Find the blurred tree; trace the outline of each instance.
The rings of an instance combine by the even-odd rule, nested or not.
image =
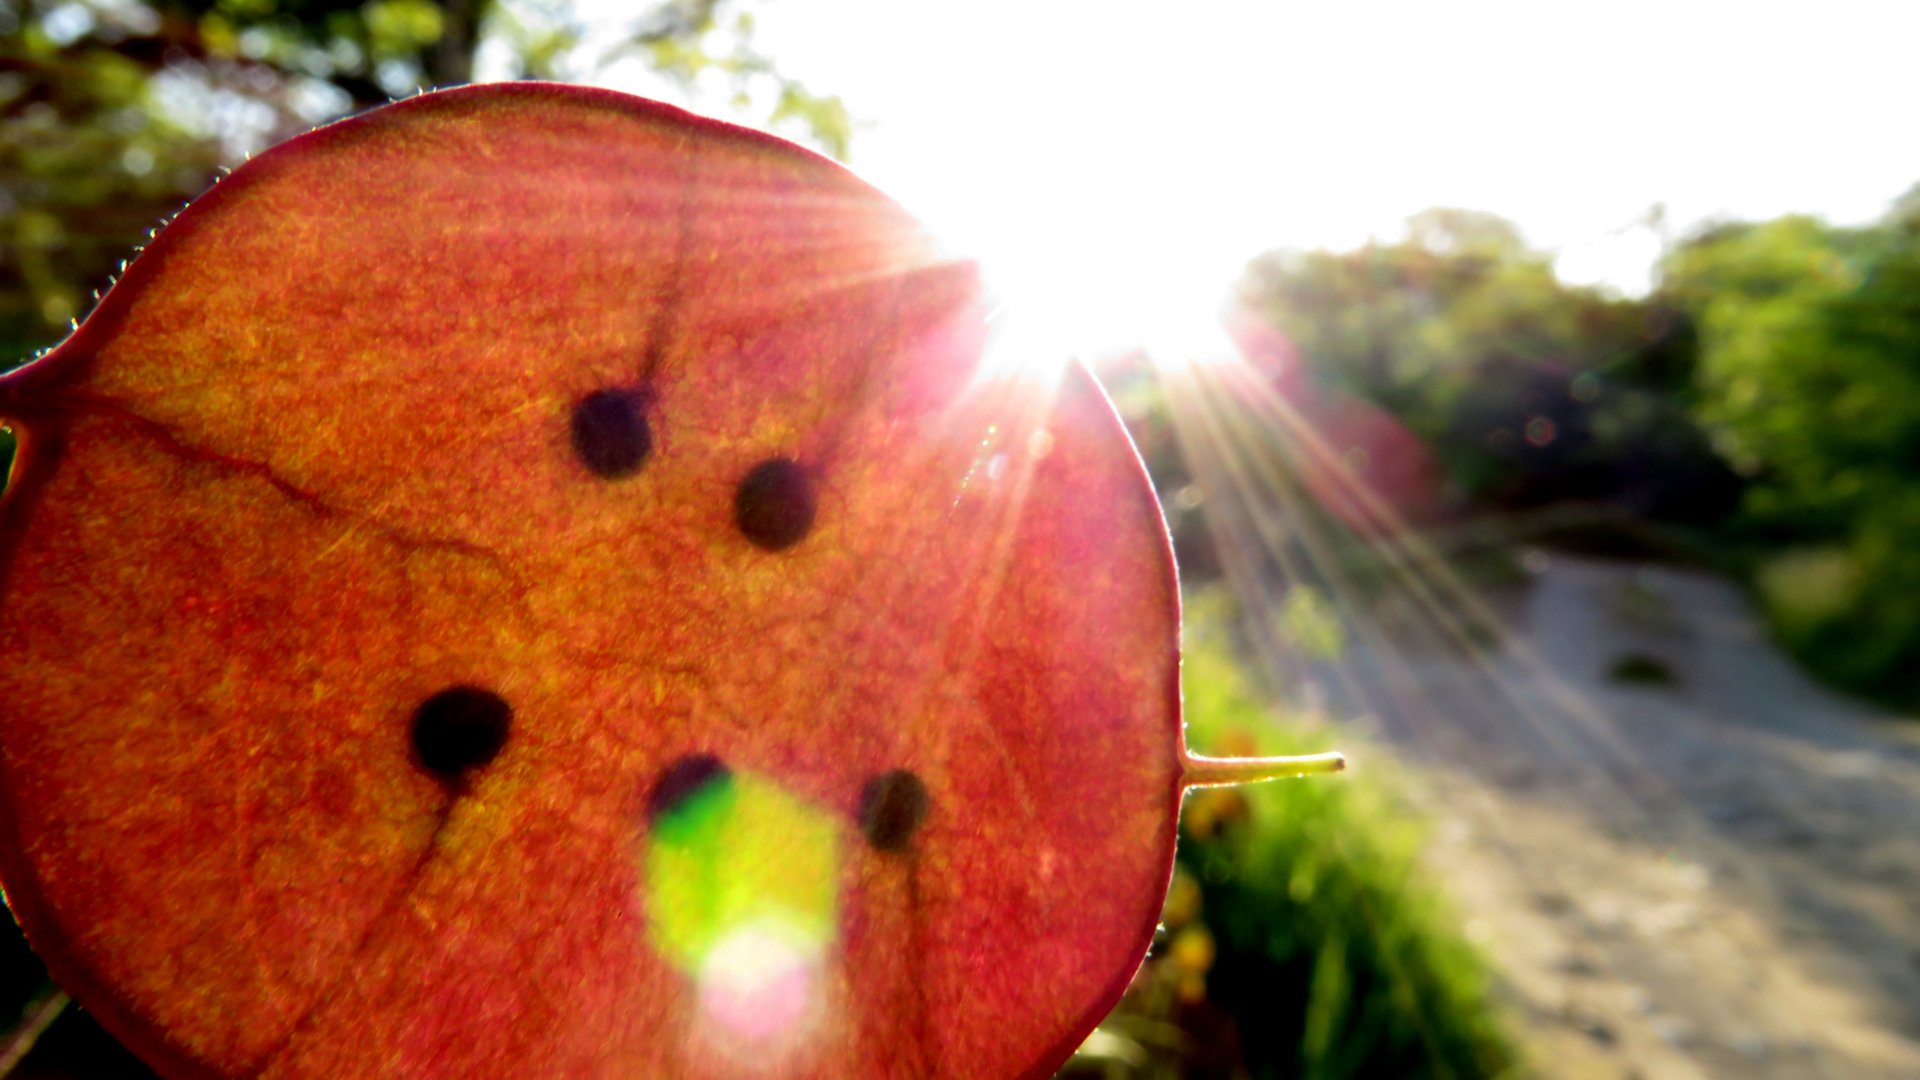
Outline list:
[[[1665,264],[1663,291],[1669,302],[1689,312],[1699,325],[1698,410],[1731,460],[1752,479],[1740,518],[1750,542],[1764,553],[1755,578],[1778,631],[1811,664],[1838,682],[1914,705],[1920,700],[1920,528],[1920,310],[1920,205],[1911,191],[1879,225],[1841,229],[1801,216],[1713,229],[1680,246]]]
[[[846,153],[851,124],[839,99],[815,94],[780,72],[753,44],[753,16],[728,0],[657,0],[613,27],[590,26],[567,0],[0,0],[0,315],[0,369],[57,339],[149,231],[207,185],[218,168],[309,126],[425,88],[469,81],[477,75],[590,81],[618,63],[637,62],[691,90],[722,95],[840,156]]]
[[[1548,256],[1528,249],[1514,225],[1494,215],[1439,207],[1411,218],[1404,241],[1345,252],[1281,252],[1255,260],[1242,284],[1245,302],[1291,342],[1312,379],[1379,404],[1428,443],[1467,502],[1520,508],[1566,499],[1611,500],[1653,517],[1708,519],[1731,508],[1738,485],[1689,420],[1681,403],[1692,376],[1691,324],[1661,304],[1622,299],[1560,283]]]

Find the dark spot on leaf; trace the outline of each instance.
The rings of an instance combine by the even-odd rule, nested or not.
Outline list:
[[[489,764],[504,746],[511,727],[512,709],[502,697],[484,688],[458,684],[433,694],[415,710],[411,739],[418,761],[425,769],[447,780],[457,780],[470,770]]]
[[[784,458],[771,458],[754,467],[739,484],[735,500],[735,519],[739,528],[749,541],[767,550],[778,551],[793,546],[809,533],[815,517],[815,503],[811,479],[797,462]]]
[[[707,753],[696,753],[682,756],[673,762],[660,776],[654,785],[648,799],[647,811],[650,822],[671,813],[687,799],[714,783],[725,780],[730,775],[727,766],[714,755]]]
[[[923,782],[911,771],[895,768],[879,775],[868,782],[862,793],[859,811],[860,826],[868,841],[875,849],[885,852],[902,852],[909,848],[930,807],[930,796]]]
[[[649,423],[643,410],[641,396],[636,392],[614,389],[602,389],[589,394],[574,405],[571,424],[572,441],[577,454],[590,471],[605,479],[618,479],[634,474],[643,466],[652,449],[652,437]]]

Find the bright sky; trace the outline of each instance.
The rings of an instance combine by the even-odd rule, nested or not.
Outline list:
[[[1557,252],[1564,277],[1643,292],[1660,242],[1647,210],[1664,203],[1671,236],[1711,217],[1758,217],[1803,210],[1850,222],[1874,217],[1920,176],[1918,3],[1669,0],[1659,3],[1294,3],[1204,0],[1139,5],[1089,0],[779,0],[757,6],[759,46],[815,91],[840,94],[863,123],[853,143],[854,168],[985,262],[1016,295],[1042,293],[1083,349],[1177,337],[1176,324],[1206,322],[1248,258],[1275,247],[1345,247],[1397,236],[1407,215],[1436,204],[1491,210],[1516,221],[1532,244]]]

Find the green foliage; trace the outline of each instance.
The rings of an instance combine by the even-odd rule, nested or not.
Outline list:
[[[1425,828],[1394,796],[1384,777],[1377,773],[1325,782],[1279,782],[1247,792],[1247,819],[1225,825],[1209,840],[1190,837],[1181,861],[1202,883],[1203,908],[1219,942],[1220,960],[1209,975],[1209,996],[1241,1019],[1242,1038],[1255,1075],[1333,1077],[1446,1075],[1484,1077],[1510,1071],[1516,1057],[1489,1004],[1487,968],[1460,936],[1457,922],[1419,870]],[[1218,653],[1201,649],[1191,655],[1188,668],[1191,735],[1202,748],[1268,726],[1235,669]],[[1260,733],[1252,748],[1260,752],[1305,752],[1326,738]]]
[[[1684,388],[1691,382],[1690,326],[1660,305],[1621,299],[1559,282],[1548,256],[1528,249],[1512,225],[1492,215],[1438,208],[1412,218],[1405,241],[1346,252],[1281,252],[1255,260],[1241,286],[1245,301],[1296,346],[1308,378],[1381,405],[1430,446],[1469,507],[1521,508],[1570,499],[1611,500],[1652,515],[1686,519],[1714,516],[1732,505],[1734,482],[1686,416]]]
[[[852,119],[840,97],[815,93],[801,83],[781,74],[772,59],[753,44],[756,22],[751,12],[739,11],[729,25],[718,20],[720,3],[715,0],[687,0],[662,6],[660,19],[634,36],[630,44],[610,55],[616,57],[629,50],[641,52],[655,70],[691,88],[709,74],[724,81],[736,110],[750,110],[763,95],[758,91],[772,89],[767,122],[777,129],[787,129],[800,138],[812,140],[827,153],[843,161],[850,155]]]
[[[1333,383],[1384,405],[1424,431],[1444,431],[1446,415],[1466,386],[1462,378],[1485,363],[1522,359],[1555,361],[1585,371],[1627,361],[1643,346],[1644,314],[1636,305],[1560,284],[1547,257],[1527,249],[1511,224],[1489,214],[1435,208],[1410,219],[1405,241],[1346,252],[1279,253],[1255,261],[1246,284],[1247,294],[1299,348],[1312,368]]]
[[[691,87],[718,76],[739,106],[844,158],[852,129],[840,100],[808,91],[753,46],[751,14],[730,9],[744,0],[656,0],[617,25],[612,46],[590,38],[587,24],[569,0],[0,0],[0,363],[26,356],[61,336],[150,232],[210,182],[219,168],[306,128],[425,88],[471,81],[484,49],[490,76],[589,80],[622,59],[634,58]]]
[[[1920,219],[1897,209],[1887,222],[1864,228],[1836,228],[1803,216],[1719,228],[1682,245],[1666,262],[1663,290],[1699,324],[1698,410],[1729,457],[1751,479],[1739,522],[1740,537],[1754,553],[1756,589],[1780,638],[1819,671],[1837,682],[1911,706],[1920,701],[1920,491]]]
[[[1367,398],[1387,409],[1429,445],[1445,466],[1463,509],[1521,510],[1575,500],[1711,535],[1716,557],[1749,577],[1779,638],[1816,670],[1839,684],[1910,707],[1920,702],[1920,502],[1920,189],[1918,184],[1876,225],[1843,229],[1803,216],[1714,228],[1682,244],[1664,261],[1662,289],[1643,302],[1561,285],[1545,256],[1528,250],[1510,224],[1486,215],[1439,209],[1413,219],[1405,241],[1342,253],[1280,253],[1256,261],[1244,282],[1244,297],[1297,347],[1305,377]]]
[[[0,208],[0,311],[0,367],[47,343],[90,306],[91,295],[155,224],[205,181],[221,158],[215,140],[178,122],[159,105],[160,91],[141,62],[86,36],[68,39],[69,25],[24,24],[6,41],[7,63],[0,66]]]
[[[1192,793],[1183,814],[1179,871],[1165,918],[1169,934],[1074,1072],[1126,1076],[1244,1075],[1256,1077],[1492,1077],[1516,1073],[1520,1057],[1491,1001],[1489,969],[1461,935],[1457,921],[1420,866],[1426,826],[1396,795],[1392,777],[1380,761],[1365,757],[1349,774]],[[1299,753],[1327,749],[1330,733],[1282,721],[1259,701],[1227,652],[1201,598],[1184,662],[1189,736],[1197,749],[1218,753]],[[1221,1047],[1238,1047],[1237,1061],[1219,1060]]]
[[[1341,655],[1345,647],[1345,632],[1336,609],[1323,590],[1311,585],[1295,584],[1289,588],[1278,617],[1282,638],[1304,657],[1314,659],[1333,659]]]
[[[1841,230],[1796,217],[1713,232],[1679,250],[1668,262],[1666,289],[1696,313],[1701,332],[1700,409],[1741,471],[1766,477],[1748,502],[1750,512],[1820,534],[1884,499],[1888,479],[1900,486],[1920,458],[1920,268],[1920,245],[1909,230]]]

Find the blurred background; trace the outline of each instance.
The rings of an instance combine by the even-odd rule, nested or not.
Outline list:
[[[246,155],[321,122],[435,85],[529,76],[614,86],[770,129],[844,159],[983,262],[1001,304],[996,351],[1038,371],[1074,356],[1099,372],[1136,436],[1172,523],[1187,599],[1190,739],[1212,753],[1344,748],[1357,766],[1346,778],[1193,795],[1161,940],[1121,1006],[1066,1068],[1090,1077],[1920,1077],[1920,295],[1920,160],[1912,50],[1920,8],[1897,3],[1293,4],[1200,0],[1184,5],[579,0],[0,0],[0,367],[60,339],[154,227]],[[144,1072],[51,987],[17,936],[5,943],[0,1076],[138,1076]]]

